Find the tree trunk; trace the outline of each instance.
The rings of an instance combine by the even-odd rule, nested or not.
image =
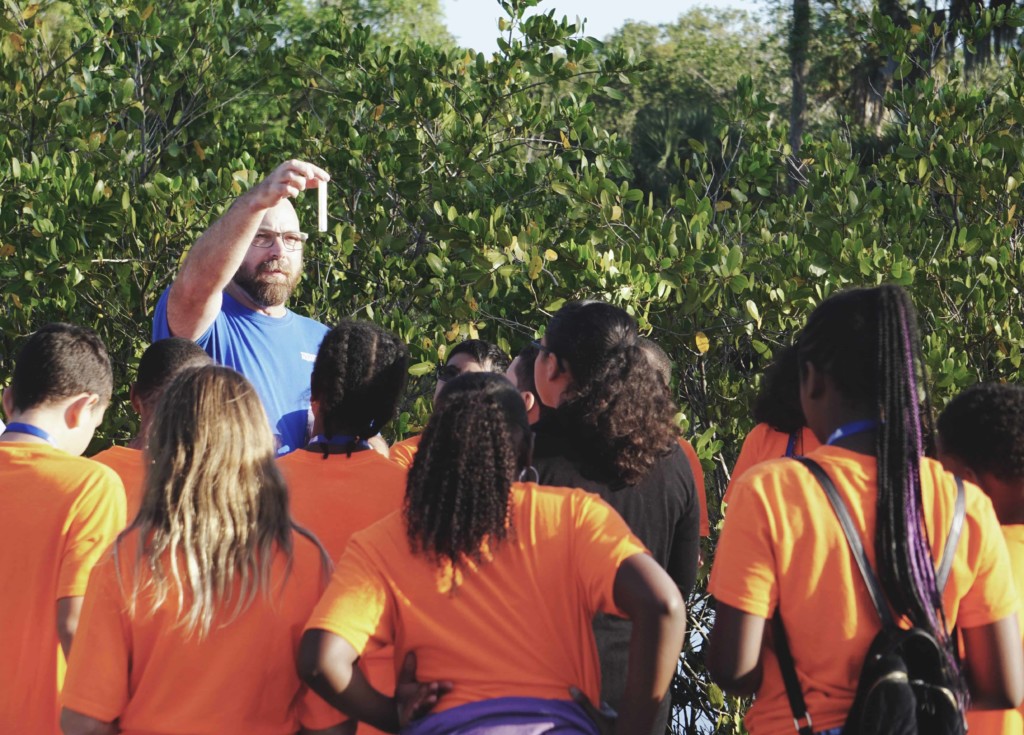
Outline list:
[[[795,192],[798,182],[803,180],[802,167],[800,156],[801,141],[804,128],[804,115],[807,102],[805,84],[807,69],[807,60],[810,29],[810,0],[793,0],[793,15],[789,43],[789,55],[791,64],[792,100],[790,115],[789,143],[791,148],[790,161],[790,178],[789,187],[791,192]]]

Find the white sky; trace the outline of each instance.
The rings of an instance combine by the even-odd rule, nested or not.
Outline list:
[[[535,10],[546,12],[554,7],[556,19],[566,15],[572,22],[578,16],[587,21],[583,32],[590,37],[603,38],[630,20],[641,21],[656,24],[674,21],[689,8],[704,6],[744,8],[755,12],[760,4],[754,0],[543,0]],[[488,54],[497,50],[496,39],[498,35],[497,19],[503,14],[497,0],[441,0],[447,27],[459,44]]]

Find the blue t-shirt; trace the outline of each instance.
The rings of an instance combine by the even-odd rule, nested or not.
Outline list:
[[[237,370],[251,382],[261,399],[272,429],[279,442],[279,454],[285,454],[305,445],[307,436],[310,402],[310,381],[313,365],[321,342],[328,330],[326,326],[288,310],[284,316],[279,318],[261,314],[246,307],[224,292],[221,310],[208,330],[195,340],[217,363]],[[155,310],[152,337],[153,341],[171,337],[167,316],[168,289],[161,297]]]

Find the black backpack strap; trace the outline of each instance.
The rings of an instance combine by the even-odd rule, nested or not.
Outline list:
[[[816,479],[824,491],[839,521],[854,559],[859,569],[875,608],[881,620],[883,627],[892,628],[895,624],[883,590],[879,581],[872,569],[859,535],[846,506],[828,475],[818,463],[806,457],[796,457],[795,459],[806,467]]]
[[[962,479],[956,476],[957,493],[954,512],[940,564],[936,572],[936,586],[939,593],[943,592],[948,580],[955,555],[957,545],[962,532],[966,514],[965,503],[965,490]]]
[[[795,665],[788,643],[787,637],[780,613],[777,608],[772,620],[773,646],[779,665],[793,717],[794,726],[799,735],[813,735],[813,724],[805,702],[796,672]]]

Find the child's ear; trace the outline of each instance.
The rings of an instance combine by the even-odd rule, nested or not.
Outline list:
[[[65,408],[65,421],[68,429],[76,429],[85,427],[91,430],[95,428],[95,411],[103,411],[99,404],[99,396],[94,393],[83,393],[73,399]]]
[[[528,391],[522,391],[521,393],[525,406],[526,412],[529,413],[533,409],[536,404],[536,398],[532,392]]]

